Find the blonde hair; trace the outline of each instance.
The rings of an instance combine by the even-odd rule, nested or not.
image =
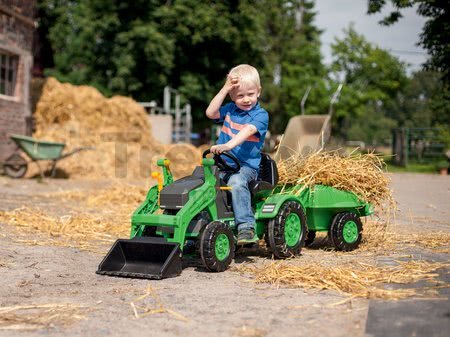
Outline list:
[[[259,90],[261,87],[259,74],[256,68],[250,65],[246,64],[240,64],[230,70],[229,75],[234,75],[239,77],[242,82],[250,84],[254,84]]]

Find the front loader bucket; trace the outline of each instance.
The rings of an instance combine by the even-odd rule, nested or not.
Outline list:
[[[120,239],[116,241],[108,253],[98,267],[97,274],[135,278],[158,279],[173,277],[180,275],[182,270],[181,255],[181,250],[178,243],[170,243],[161,238],[148,238],[140,237],[132,239]]]

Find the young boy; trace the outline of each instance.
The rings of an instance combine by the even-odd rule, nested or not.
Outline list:
[[[255,220],[251,205],[251,196],[248,186],[248,182],[257,178],[261,156],[261,152],[268,127],[268,113],[260,107],[258,101],[261,91],[260,78],[257,70],[250,65],[242,64],[231,69],[224,85],[217,95],[211,101],[206,111],[206,117],[224,123],[220,133],[217,144],[211,147],[211,152],[218,155],[225,151],[229,152],[237,158],[241,165],[240,171],[232,175],[227,183],[231,188],[233,209],[238,230],[238,245],[257,241],[255,233]],[[228,94],[233,102],[221,105]],[[221,157],[226,161],[226,157]]]

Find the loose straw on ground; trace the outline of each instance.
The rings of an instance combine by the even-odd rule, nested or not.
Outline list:
[[[59,200],[70,201],[74,200],[80,202],[89,207],[95,208],[102,212],[107,210],[119,213],[127,212],[131,214],[144,200],[149,189],[148,187],[131,185],[124,183],[117,183],[112,186],[102,189],[79,191],[68,191],[49,193],[45,194],[44,197],[54,198],[58,198]]]
[[[13,241],[34,245],[48,245],[73,247],[93,252],[104,253],[103,245],[112,243],[116,239],[120,237],[127,237],[129,234],[129,216],[118,216],[117,214],[108,216],[103,215],[81,214],[70,214],[59,217],[49,215],[39,209],[21,208],[10,212],[0,211],[0,222],[4,222],[15,226],[18,230]],[[42,234],[33,240],[28,239],[30,234]]]
[[[150,285],[146,291],[146,293],[142,295],[130,302],[135,318],[141,318],[150,315],[163,313],[167,313],[179,320],[186,322],[188,322],[187,318],[181,314],[165,307],[162,302],[159,295],[156,292]]]
[[[87,308],[85,306],[68,303],[50,303],[48,304],[41,304],[21,305],[0,307],[0,330],[33,330],[43,328],[49,328],[57,325],[61,325],[65,326],[70,324],[77,320],[84,319]]]
[[[104,245],[112,243],[115,239],[128,237],[130,232],[130,218],[133,211],[146,199],[147,188],[125,184],[117,184],[104,189],[83,191],[70,191],[50,193],[44,196],[70,202],[74,200],[80,203],[78,209],[72,204],[73,209],[63,216],[57,216],[49,214],[40,209],[23,207],[10,212],[0,211],[0,222],[4,222],[15,226],[19,230],[12,240],[33,245],[49,245],[74,247],[94,252],[104,253]],[[43,234],[32,240],[28,239],[30,233]],[[91,213],[87,212],[88,207]]]
[[[398,261],[396,266],[375,266],[355,261],[337,266],[326,266],[316,263],[304,262],[300,265],[293,264],[288,261],[274,261],[259,266],[244,265],[236,268],[239,273],[250,275],[256,283],[267,283],[277,286],[285,286],[308,289],[333,290],[343,294],[355,297],[395,300],[415,296],[420,296],[420,291],[435,293],[437,289],[432,287],[419,289],[386,289],[385,285],[400,284],[407,284],[423,280],[428,280],[437,283],[437,275],[436,270],[449,267],[450,265],[443,263],[419,261],[410,261],[406,262]]]
[[[358,251],[363,251],[365,250],[390,252],[410,249],[417,246],[440,253],[449,253],[450,243],[450,233],[441,231],[437,231],[418,233],[412,233],[396,232],[390,231],[386,223],[367,221],[363,227],[363,240],[361,245],[358,249]]]

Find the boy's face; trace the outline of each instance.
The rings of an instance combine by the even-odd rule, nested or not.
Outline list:
[[[237,106],[239,108],[242,110],[247,111],[251,110],[256,104],[262,88],[256,86],[255,84],[251,83],[239,82],[240,86],[229,93],[231,98]]]

